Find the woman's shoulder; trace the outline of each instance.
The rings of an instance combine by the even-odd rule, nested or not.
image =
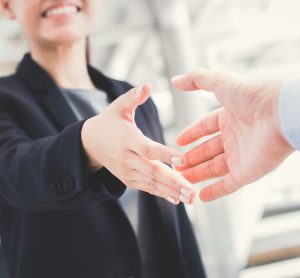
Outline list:
[[[16,105],[22,105],[26,103],[34,101],[30,93],[30,90],[24,81],[15,74],[10,75],[0,77],[0,109],[3,110],[7,110],[9,106],[10,107],[16,107]]]
[[[14,94],[20,90],[25,90],[25,86],[23,81],[15,74],[11,74],[9,75],[0,77],[0,97],[8,93],[11,95],[12,94]]]

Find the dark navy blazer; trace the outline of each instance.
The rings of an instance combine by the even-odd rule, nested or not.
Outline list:
[[[140,238],[138,242],[128,220],[117,200],[127,188],[105,168],[90,176],[86,171],[86,161],[82,148],[80,136],[83,121],[78,121],[57,86],[44,69],[32,60],[28,53],[20,63],[15,74],[0,79],[0,233],[2,246],[12,278],[123,278],[127,277],[144,278],[201,278],[205,276],[194,235],[183,205],[174,206],[162,199],[154,197],[142,192],[139,193],[140,228]],[[156,108],[152,100],[148,100],[136,113],[136,121],[138,126],[146,136],[163,143],[163,136]],[[108,78],[90,66],[89,73],[96,87],[107,93],[110,102],[131,88],[129,84]]]

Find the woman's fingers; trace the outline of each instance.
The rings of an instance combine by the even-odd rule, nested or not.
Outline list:
[[[156,196],[161,197],[172,203],[176,205],[182,202],[186,204],[191,204],[194,202],[195,198],[195,193],[191,194],[190,193],[189,191],[183,189],[179,192],[173,188],[166,184],[160,182],[156,180],[153,180],[145,181],[145,176],[142,174],[141,178],[139,180],[135,180],[133,183],[133,188],[139,190],[143,191]]]
[[[209,202],[230,194],[233,193],[238,190],[241,186],[241,185],[236,183],[229,174],[224,177],[224,178],[200,191],[200,199],[205,202]]]
[[[219,131],[220,129],[219,125],[218,116],[219,110],[216,110],[203,119],[199,121],[188,127],[181,132],[177,138],[177,141],[178,145],[183,146],[187,145],[205,136],[211,135]]]
[[[132,140],[128,140],[127,144],[128,150],[132,151],[149,160],[158,160],[176,166],[181,166],[183,163],[183,156],[179,151],[164,145],[156,142],[145,136],[140,132],[134,132],[134,137],[133,135]]]
[[[149,192],[149,190],[153,189],[153,193],[157,191],[164,194],[169,197],[176,200],[176,202],[179,200],[185,203],[189,204],[193,202],[195,197],[195,190],[190,182],[189,182],[177,172],[163,163],[159,161],[151,161],[144,158],[136,154],[131,154],[137,156],[130,160],[130,166],[135,168],[132,173],[131,180],[140,181],[140,186],[144,186],[142,190]]]
[[[225,154],[224,153],[219,155],[208,161],[191,168],[188,169],[182,172],[182,176],[192,183],[195,183],[203,181],[210,179],[221,177],[228,173],[229,171],[225,158]]]
[[[145,183],[145,179],[143,175],[139,175],[141,176],[139,180],[135,180],[133,183],[133,188],[139,190],[143,191],[155,196],[164,198],[165,199],[173,204],[177,205],[180,201],[179,199],[178,192],[169,187],[164,184],[161,183],[156,180],[152,180]]]
[[[195,191],[193,185],[177,172],[171,168],[164,164],[158,161],[148,161],[148,170],[146,167],[146,171],[148,171],[148,176],[151,176],[162,184],[168,189],[171,189],[177,193],[177,199],[185,203],[189,204],[194,201]],[[150,168],[150,173],[149,171]]]
[[[205,162],[208,161],[224,152],[224,149],[221,137],[220,135],[212,138],[199,145],[191,150],[184,154],[184,162],[183,166],[176,167],[178,171],[182,171],[193,167],[197,165]]]

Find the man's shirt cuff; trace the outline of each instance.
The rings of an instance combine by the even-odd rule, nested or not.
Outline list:
[[[293,148],[300,150],[300,78],[294,78],[296,79],[291,79],[284,82],[280,90],[279,101],[279,116],[281,128],[283,134],[286,139]]]

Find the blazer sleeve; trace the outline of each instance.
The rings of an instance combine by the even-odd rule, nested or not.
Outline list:
[[[86,161],[81,142],[81,129],[84,121],[78,122],[70,125],[56,135],[49,136],[34,140],[30,139],[25,133],[3,109],[1,109],[0,116],[0,203],[20,209],[35,210],[64,209],[74,209],[81,208],[93,202],[116,199],[122,195],[126,188],[123,183],[113,176],[107,169],[103,169],[90,176],[88,174],[86,170]]]

